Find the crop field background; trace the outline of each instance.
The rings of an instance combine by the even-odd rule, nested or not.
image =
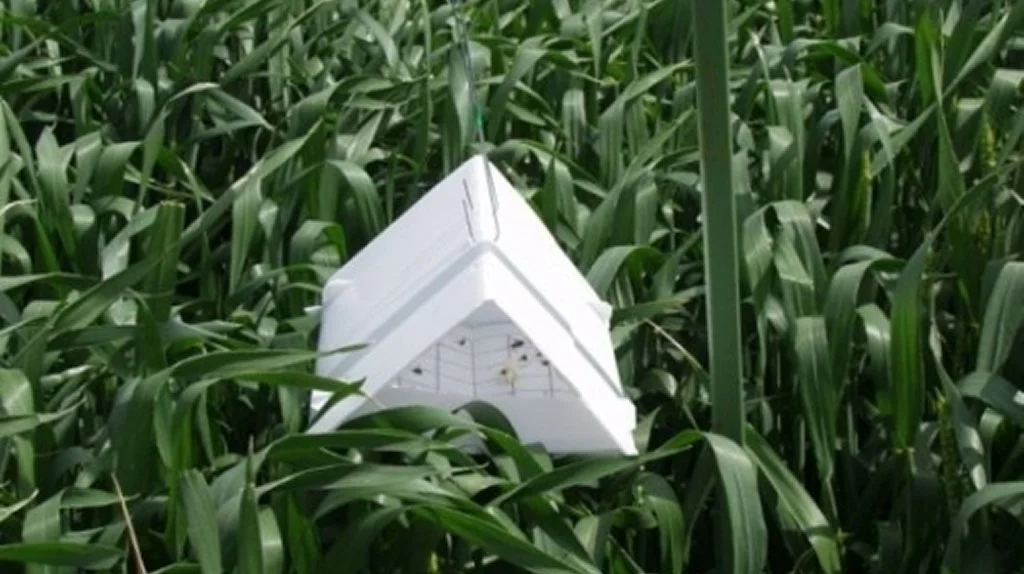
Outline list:
[[[829,573],[1024,572],[1024,2],[1018,0],[474,0],[6,0],[0,4],[0,568],[3,572],[400,573]],[[554,457],[519,442],[500,414],[480,404],[470,409],[474,422],[422,407],[388,411],[322,435],[305,435],[310,390],[359,393],[358,381],[326,381],[311,374],[318,326],[303,310],[317,303],[324,280],[444,176],[474,153],[486,153],[528,200],[591,284],[615,307],[612,333],[624,386],[638,407],[638,457]],[[450,444],[466,432],[487,438],[487,455],[471,457]]]

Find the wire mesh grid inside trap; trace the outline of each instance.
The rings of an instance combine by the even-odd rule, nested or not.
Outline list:
[[[433,392],[439,394],[454,394],[481,398],[503,396],[541,397],[580,397],[574,387],[567,383],[550,361],[512,322],[471,327],[458,326],[422,353],[388,383],[391,388]]]

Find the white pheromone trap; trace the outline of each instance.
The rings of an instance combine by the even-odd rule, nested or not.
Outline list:
[[[475,156],[438,184],[329,279],[323,291],[319,345],[322,352],[356,343],[368,343],[359,351],[328,355],[317,362],[319,376],[364,381],[362,391],[374,399],[353,395],[341,400],[315,422],[310,432],[328,432],[349,419],[386,407],[424,405],[453,410],[473,401],[486,401],[502,411],[524,443],[540,443],[551,453],[637,452],[632,435],[636,422],[635,409],[622,390],[609,333],[610,306],[599,298],[521,195],[484,156]],[[317,414],[330,397],[328,392],[313,392],[312,409]]]

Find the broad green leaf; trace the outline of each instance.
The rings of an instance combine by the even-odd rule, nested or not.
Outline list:
[[[273,37],[263,42],[253,49],[227,69],[219,79],[221,85],[227,85],[251,73],[285,44],[292,29],[314,16],[318,10],[327,4],[326,0],[321,0],[314,3],[307,9],[296,17],[289,19],[288,25],[275,30]]]
[[[503,79],[501,84],[494,92],[488,104],[488,139],[495,141],[499,140],[497,136],[502,126],[502,122],[507,104],[516,86],[547,53],[541,37],[531,37],[517,46],[513,64]]]
[[[826,491],[831,491],[829,484],[833,478],[836,435],[836,423],[839,413],[839,390],[834,380],[828,352],[829,340],[824,318],[817,316],[796,318],[793,346],[804,419],[810,434],[820,479]]]
[[[968,375],[958,382],[959,389],[965,397],[981,401],[1016,423],[1019,427],[1024,427],[1024,392],[999,375],[978,371]]]
[[[1004,499],[1024,495],[1024,482],[1006,482],[991,484],[975,492],[965,499],[953,521],[945,554],[942,564],[943,572],[956,572],[961,571],[962,543],[961,537],[968,530],[970,521],[979,511]]]
[[[99,193],[118,197],[123,191],[125,169],[131,157],[139,146],[139,142],[122,142],[109,145],[103,147],[96,164],[91,187]]]
[[[55,542],[45,543],[21,543],[0,545],[0,560],[39,565],[65,566],[93,571],[107,571],[115,566],[123,557],[123,550],[115,547],[93,544],[80,544],[60,542]]]
[[[0,507],[0,523],[23,509],[31,503],[35,499],[39,492],[37,489],[28,496],[8,506]]]
[[[71,157],[59,145],[52,129],[48,128],[43,130],[37,141],[35,150],[37,159],[38,177],[41,192],[39,198],[44,229],[54,231],[68,253],[73,255],[75,250],[70,209],[70,187],[67,176],[67,168]]]
[[[256,498],[255,490],[251,484],[247,484],[242,494],[239,518],[238,547],[238,574],[263,574],[264,569],[263,562],[262,542],[260,516]]]
[[[964,63],[959,69],[957,74],[949,83],[947,90],[953,90],[980,66],[990,60],[1004,45],[1015,31],[1019,30],[1024,23],[1024,6],[1018,3],[1011,3],[1008,8],[1001,16],[996,24],[990,28],[988,32]]]
[[[779,507],[800,529],[812,547],[822,572],[842,572],[842,565],[840,548],[835,529],[828,521],[818,505],[797,478],[773,450],[769,443],[749,424],[746,428],[746,448],[771,486],[778,499]]]
[[[222,561],[215,507],[210,489],[202,475],[196,469],[188,469],[181,474],[182,501],[188,526],[188,537],[193,554],[200,564],[203,574],[222,573]]]
[[[893,436],[896,446],[905,447],[912,445],[923,412],[924,390],[923,386],[921,333],[922,277],[926,267],[931,244],[927,242],[919,247],[902,271],[894,289],[892,311],[890,315],[891,329],[890,374],[889,379],[894,431]]]
[[[718,469],[723,506],[728,534],[728,555],[720,558],[720,563],[730,564],[734,572],[762,572],[768,552],[766,527],[757,490],[757,468],[740,446],[726,438],[716,434],[705,433],[704,437],[714,456]]]
[[[600,571],[594,567],[581,564],[575,566],[551,556],[537,548],[527,540],[521,531],[511,530],[509,526],[496,519],[490,514],[470,514],[456,510],[439,507],[415,509],[415,513],[428,517],[452,533],[529,571],[541,574],[574,572],[595,574]]]
[[[346,187],[345,191],[351,194],[356,204],[360,218],[360,224],[367,237],[375,237],[384,227],[384,217],[378,193],[372,180],[365,170],[356,164],[348,161],[329,160],[327,163],[337,171]]]
[[[824,307],[824,314],[829,337],[829,351],[832,361],[831,373],[839,385],[846,379],[849,359],[852,353],[850,342],[853,336],[856,314],[861,302],[862,294],[866,287],[867,276],[884,264],[896,263],[894,259],[888,257],[883,253],[872,258],[844,265],[836,270],[830,281]]]
[[[314,125],[302,136],[282,144],[266,154],[256,163],[223,194],[186,228],[181,239],[181,243],[184,247],[190,244],[202,234],[208,231],[216,222],[234,203],[251,182],[262,180],[278,170],[295,156],[306,144],[314,132],[320,129],[320,123]]]
[[[157,475],[158,454],[155,449],[154,420],[157,398],[169,379],[166,370],[154,374],[142,380],[131,381],[121,388],[115,397],[110,417],[111,443],[113,451],[115,471],[126,494],[135,494],[148,488]],[[147,424],[140,424],[132,421],[147,421]]]
[[[700,146],[702,226],[704,246],[704,263],[707,274],[705,281],[708,319],[711,386],[714,430],[739,443],[743,440],[744,403],[742,381],[741,339],[739,287],[739,231],[734,190],[732,134],[728,90],[729,67],[727,30],[729,22],[725,5],[718,2],[693,2],[694,21],[702,23],[695,27],[696,84]],[[753,554],[743,557],[734,553],[725,564],[739,572],[753,572],[755,564],[764,560],[763,555],[747,561]],[[748,543],[759,547],[760,541],[747,537]],[[739,550],[738,541],[733,539],[733,548]],[[755,554],[763,554],[758,547]],[[732,528],[740,527],[733,521]]]
[[[263,198],[261,190],[264,181],[250,178],[241,189],[232,206],[232,234],[231,241],[230,288],[233,292],[241,280],[248,256],[252,248],[256,233],[259,228],[258,219],[259,206]]]
[[[854,144],[859,128],[859,120],[862,109],[863,95],[863,83],[860,64],[848,68],[839,73],[836,78],[836,96],[843,129],[843,142],[844,154],[849,160]]]
[[[81,401],[71,407],[61,411],[53,413],[35,413],[27,415],[0,416],[0,438],[7,438],[16,435],[25,433],[43,425],[51,424],[60,420],[75,412],[81,405]]]
[[[950,465],[943,468],[949,474],[953,474],[961,464],[966,470],[975,488],[980,489],[989,483],[987,466],[984,454],[985,446],[978,430],[977,417],[972,414],[963,400],[963,394],[949,376],[941,362],[938,354],[933,351],[936,370],[940,376],[945,400],[948,406],[954,428],[951,429],[955,435],[960,461],[945,461]],[[940,417],[940,438],[945,429],[941,427],[942,420]],[[943,455],[950,455],[944,449]]]
[[[152,254],[145,260],[103,281],[84,293],[76,300],[62,309],[53,319],[54,327],[58,330],[80,329],[85,327],[99,318],[122,293],[142,280],[155,270],[162,260],[162,254]]]
[[[415,505],[378,508],[363,514],[347,526],[346,530],[331,546],[325,557],[325,562],[331,564],[345,563],[347,571],[354,572],[362,572],[366,563],[371,559],[370,554],[371,546],[382,530],[406,513],[416,509]]]
[[[261,508],[259,515],[260,546],[263,574],[280,574],[284,571],[285,559],[285,550],[276,516],[272,508]]]
[[[35,392],[24,372],[13,369],[0,369],[0,405],[6,418],[17,419],[26,419],[32,422],[40,416],[35,411]],[[18,492],[23,496],[27,496],[31,493],[38,493],[37,482],[36,444],[32,437],[13,436],[10,443],[15,447],[14,459],[18,467]]]
[[[684,431],[659,448],[634,459],[610,458],[593,458],[566,464],[522,483],[514,489],[498,497],[494,503],[509,502],[521,498],[559,490],[578,485],[587,484],[606,476],[635,467],[641,464],[676,454],[687,449],[700,439],[700,433],[693,431]]]
[[[27,544],[46,546],[60,541],[62,530],[60,511],[61,493],[58,493],[28,511],[22,524],[22,541]],[[61,574],[68,572],[68,568],[59,568],[60,564],[52,564],[43,559],[35,559],[30,562],[26,569],[27,574]],[[70,550],[82,552],[82,548],[74,548]]]
[[[623,267],[633,264],[645,267],[650,264],[660,263],[661,257],[657,250],[641,245],[632,245],[628,246],[615,246],[604,251],[591,266],[587,274],[587,279],[599,296],[605,296]]]
[[[1019,303],[1024,300],[1024,262],[1009,262],[1000,269],[994,286],[988,298],[983,321],[975,366],[975,370],[995,373],[1000,370],[1012,351],[1015,339],[1024,323],[1024,306]]]
[[[684,541],[684,528],[681,507],[672,486],[664,477],[651,473],[644,473],[639,481],[647,504],[650,505],[659,523],[659,534],[661,549],[661,557],[662,571],[671,572],[679,572],[683,571],[684,551],[682,546]]]
[[[897,447],[912,446],[922,414],[924,395],[922,375],[921,314],[922,281],[935,236],[964,209],[980,198],[986,196],[994,179],[994,174],[981,181],[967,193],[959,197],[949,209],[935,231],[928,234],[904,268],[895,284],[891,316],[890,385],[894,434],[893,439]]]
[[[308,363],[325,354],[313,351],[281,349],[247,349],[230,351],[216,351],[184,360],[170,367],[169,373],[176,377],[188,379],[202,378],[207,379],[246,377],[252,380],[265,380],[286,385],[284,375],[276,375],[271,373],[261,374],[262,372],[286,368]],[[333,384],[321,378],[299,373],[293,377],[295,384],[312,388],[328,389],[337,391],[347,388],[344,383]],[[353,345],[340,348],[327,354],[345,352],[358,349],[364,345]]]

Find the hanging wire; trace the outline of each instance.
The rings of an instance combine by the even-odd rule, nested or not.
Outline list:
[[[447,0],[451,7],[456,33],[458,37],[455,42],[458,46],[466,72],[466,77],[477,142],[482,147],[486,142],[483,126],[483,107],[478,100],[476,90],[476,81],[469,44],[469,31],[468,18],[464,8],[464,0]],[[484,153],[484,168],[495,229],[495,236],[493,241],[497,242],[501,235],[500,223],[497,215],[498,207],[498,200],[491,172],[491,167]],[[471,242],[475,242],[476,238],[470,223],[469,211],[475,209],[467,187],[464,194],[463,207]]]
[[[464,0],[447,0],[451,8],[457,36],[456,42],[462,57],[466,72],[476,139],[479,144],[485,143],[483,128],[483,113],[482,106],[477,99],[476,82],[469,43],[469,28],[468,17],[464,8]]]

